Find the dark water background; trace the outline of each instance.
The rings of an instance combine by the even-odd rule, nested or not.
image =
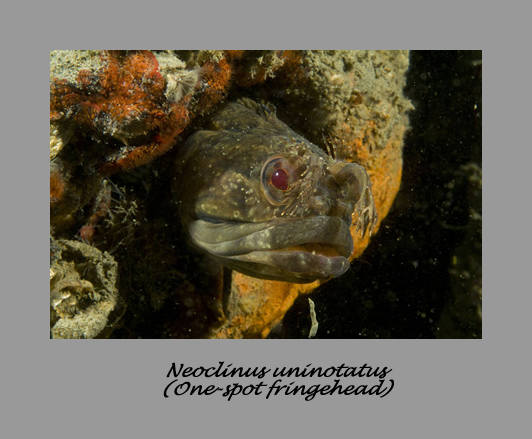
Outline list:
[[[390,212],[360,260],[355,261],[347,274],[322,286],[310,296],[315,303],[319,323],[318,338],[476,338],[482,337],[480,312],[481,302],[481,88],[482,53],[478,51],[412,51],[406,93],[416,107],[410,115],[411,129],[405,139],[403,178],[400,191]],[[310,326],[308,298],[304,296],[299,298],[280,324],[272,333],[271,337],[296,338],[307,336]]]

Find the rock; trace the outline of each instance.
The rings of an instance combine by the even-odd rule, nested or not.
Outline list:
[[[112,256],[82,242],[63,240],[51,240],[51,252],[52,258],[50,270],[50,310],[51,338],[94,338],[109,333],[113,323],[109,318],[113,311],[117,311],[118,300],[117,279],[117,264]]]

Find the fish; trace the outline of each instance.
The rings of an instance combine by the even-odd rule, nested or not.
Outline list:
[[[213,116],[209,126],[192,134],[186,141],[177,158],[176,185],[177,208],[182,225],[192,246],[209,255],[225,267],[253,277],[297,283],[305,283],[337,277],[345,273],[350,268],[350,256],[353,252],[353,240],[349,229],[353,223],[364,234],[372,232],[377,218],[369,177],[364,167],[358,164],[334,159],[323,150],[290,128],[277,117],[275,107],[271,104],[243,98],[229,103]]]

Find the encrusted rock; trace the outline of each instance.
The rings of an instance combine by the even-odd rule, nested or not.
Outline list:
[[[94,247],[81,242],[65,240],[51,241],[50,296],[50,321],[52,338],[92,338],[104,335],[105,329],[111,327],[113,322],[109,320],[111,313],[117,309],[118,300],[117,279],[117,264],[113,257],[106,252],[102,252]]]

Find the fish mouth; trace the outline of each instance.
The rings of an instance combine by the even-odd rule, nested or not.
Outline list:
[[[198,247],[206,251],[228,267],[252,276],[269,279],[303,283],[340,276],[348,270],[350,264],[348,259],[353,250],[353,243],[348,224],[341,218],[334,216],[316,216],[308,218],[299,218],[275,219],[271,221],[258,223],[234,222],[223,222],[206,219],[197,220],[191,223],[189,230],[192,241]]]

